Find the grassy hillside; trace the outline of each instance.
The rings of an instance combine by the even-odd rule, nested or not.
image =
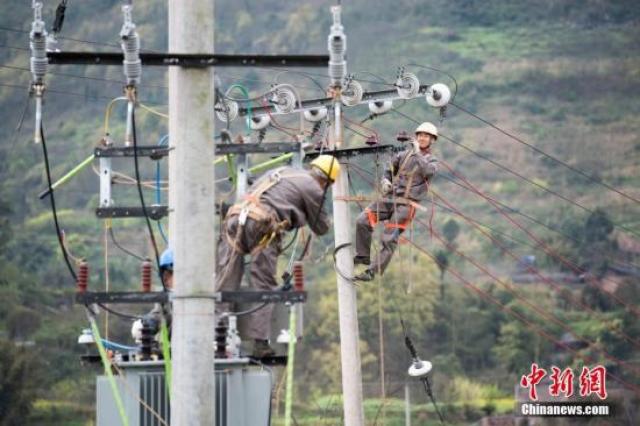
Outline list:
[[[593,178],[640,199],[640,46],[640,9],[634,0],[534,0],[522,3],[503,0],[344,1],[343,21],[347,32],[349,69],[372,91],[391,87],[401,66],[417,74],[423,84],[441,82],[457,87],[455,106],[450,106],[440,130],[455,142],[440,137],[435,154],[487,194],[521,213],[512,217],[563,256],[591,268],[599,258],[640,264],[639,258],[622,254],[611,240],[619,233],[640,241],[639,204],[594,182]],[[31,11],[28,2],[0,4],[0,272],[0,337],[11,355],[0,359],[0,371],[19,371],[26,377],[14,400],[32,412],[24,424],[85,424],[92,416],[94,372],[91,368],[77,369],[77,336],[86,323],[83,312],[72,304],[73,288],[55,242],[48,202],[36,196],[46,186],[40,146],[32,144],[34,106],[27,97]],[[387,396],[401,397],[407,358],[399,322],[401,310],[422,353],[437,365],[436,392],[450,421],[466,425],[486,412],[509,412],[513,386],[534,359],[548,365],[558,350],[492,303],[467,290],[450,272],[454,270],[559,339],[565,330],[541,318],[497,281],[450,252],[450,269],[441,280],[437,265],[427,256],[407,244],[401,246],[390,272],[379,282],[359,287],[361,334],[366,397],[379,398],[380,362],[379,314],[384,325]],[[45,123],[54,180],[88,156],[104,132],[104,113],[108,102],[122,93],[122,70],[118,67],[51,66],[45,98]],[[325,53],[330,2],[229,1],[216,1],[216,51],[223,53]],[[309,272],[312,296],[307,307],[307,329],[297,368],[300,424],[333,424],[340,415],[336,299],[330,256],[322,256],[330,237],[314,244]],[[520,291],[623,360],[634,360],[633,346],[613,335],[621,330],[636,340],[640,335],[636,317],[586,285],[568,288],[560,295],[547,285],[534,285]],[[56,193],[60,217],[72,254],[89,260],[93,286],[105,287],[105,225],[94,217],[99,183],[92,169],[86,169]],[[551,272],[570,270],[502,216],[488,203],[443,176],[433,188],[455,207],[482,224],[517,255],[536,254],[540,266]],[[116,50],[121,19],[119,2],[113,1],[69,2],[61,46],[63,50]],[[234,83],[245,84],[254,96],[268,89],[275,80],[295,84],[304,97],[320,97],[328,82],[325,69],[280,74],[281,70],[228,68],[215,70],[224,90]],[[461,226],[454,243],[507,281],[516,262],[460,217],[436,207],[432,227],[440,233],[451,218]],[[136,0],[134,14],[144,49],[165,51],[167,15],[164,3]],[[111,289],[136,289],[139,263],[109,243],[109,276]],[[166,112],[167,82],[165,70],[145,68],[139,94],[144,103]],[[398,130],[412,131],[416,124],[399,113],[390,113],[353,129],[367,136],[373,127],[385,142],[394,142]],[[138,254],[151,253],[142,220],[113,222],[119,243]],[[137,117],[140,139],[154,145],[168,131],[165,120],[141,110]],[[428,229],[429,216],[421,215],[411,238],[433,252],[447,252]],[[400,112],[418,121],[439,121],[438,112],[418,100],[396,105]],[[588,217],[600,208],[613,226],[601,239],[590,239]],[[466,109],[588,176],[591,180],[467,114]],[[590,357],[609,362],[591,347],[577,355],[565,354],[560,363],[573,366]],[[117,105],[108,130],[118,142],[124,131],[124,109]],[[115,196],[121,205],[138,203],[133,185],[119,185]],[[640,303],[637,278],[627,277],[623,301]],[[128,323],[111,320],[112,339],[128,340]],[[389,425],[401,419],[401,411],[392,400],[383,411]],[[430,407],[416,406],[414,420],[425,423],[434,417]],[[346,118],[359,122],[369,114],[366,108],[347,109]],[[355,192],[370,193],[370,184],[354,172]],[[380,414],[381,402],[372,398],[367,405],[368,419]],[[44,16],[50,29],[56,2],[46,2]],[[570,304],[571,295],[584,302],[601,317]],[[349,145],[362,145],[364,137],[349,131]],[[375,175],[375,164],[365,159],[357,163]],[[132,165],[124,160],[116,167],[132,176]],[[271,130],[266,141],[281,140],[287,135]],[[155,167],[144,165],[145,180],[155,177]],[[239,119],[231,127],[234,134],[245,131]],[[282,125],[296,127],[296,118],[282,119]],[[34,341],[36,346],[15,347],[15,342]]]

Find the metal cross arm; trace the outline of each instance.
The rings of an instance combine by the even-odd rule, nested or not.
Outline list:
[[[193,67],[241,67],[245,66],[254,67],[326,67],[329,60],[329,55],[258,55],[206,54],[191,54],[154,52],[152,53],[140,53],[140,59],[143,66],[170,66]],[[75,64],[82,65],[122,65],[123,57],[122,52],[84,52],[70,51],[68,52],[48,52],[47,56],[50,64],[63,65]]]
[[[85,305],[97,303],[106,304],[134,304],[157,303],[169,303],[175,296],[168,292],[96,292],[86,291],[76,293],[75,298],[76,303]],[[220,302],[229,303],[302,303],[306,302],[307,296],[307,292],[303,291],[226,291],[216,293],[214,297]]]

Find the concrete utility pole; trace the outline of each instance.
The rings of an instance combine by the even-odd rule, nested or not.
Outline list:
[[[171,426],[215,424],[214,323],[214,244],[214,155],[213,140],[214,130],[213,67],[189,68],[171,67],[169,71],[169,130],[171,151],[169,155],[169,169],[170,245],[174,252],[175,297],[173,303],[172,347],[173,361],[173,375],[171,393]],[[213,53],[214,39],[214,0],[169,0],[169,51],[176,53]]]
[[[353,283],[337,274],[339,312],[343,395],[344,407],[344,426],[363,426],[364,416],[362,398],[362,383],[357,306],[357,297],[356,288]],[[332,9],[333,17],[333,24],[328,40],[328,45],[330,54],[329,73],[332,85],[337,93],[333,104],[334,110],[334,117],[330,131],[331,149],[335,149],[342,145],[343,137],[343,130],[341,118],[341,109],[340,90],[346,74],[346,40],[340,20],[341,7],[335,5]],[[347,171],[344,167],[333,186],[333,212],[335,247],[351,244],[351,220],[348,202],[338,199],[349,195]],[[348,276],[353,276],[354,266],[349,246],[338,251],[336,258],[337,268]]]

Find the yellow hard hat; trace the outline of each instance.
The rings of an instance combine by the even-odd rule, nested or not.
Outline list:
[[[433,136],[437,139],[438,137],[438,130],[436,126],[429,122],[424,122],[417,127],[415,131],[416,135],[418,133],[425,133],[429,134]]]
[[[320,155],[310,163],[312,167],[315,167],[324,173],[324,174],[331,182],[335,181],[340,172],[340,165],[337,159],[330,155]]]

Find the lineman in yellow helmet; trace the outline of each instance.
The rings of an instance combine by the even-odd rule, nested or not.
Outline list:
[[[284,232],[308,225],[314,233],[321,235],[328,232],[330,223],[323,206],[328,188],[336,179],[340,171],[340,165],[335,157],[328,155],[321,155],[312,161],[309,169],[302,170],[291,167],[282,167],[269,172],[258,179],[248,190],[244,201],[236,204],[229,209],[222,226],[221,239],[218,249],[217,266],[217,289],[221,291],[232,291],[237,290],[242,279],[244,264],[243,255],[251,254],[251,285],[258,290],[267,291],[275,290],[279,285],[275,277],[277,262],[277,258],[281,251],[281,243]],[[250,315],[248,327],[248,337],[255,340],[254,356],[260,358],[274,354],[267,341],[271,333],[271,320],[273,305],[268,304]],[[229,310],[229,306],[221,306],[222,311]]]
[[[358,218],[356,222],[356,255],[354,259],[355,264],[370,265],[366,270],[355,277],[357,281],[371,281],[376,273],[383,273],[390,262],[400,237],[413,218],[415,210],[412,206],[401,202],[380,201],[371,203]],[[395,155],[392,161],[386,169],[380,185],[383,196],[388,199],[400,197],[419,202],[427,192],[430,183],[437,170],[437,160],[431,153],[431,149],[438,137],[438,131],[435,125],[429,122],[424,122],[415,129],[415,138],[409,148]],[[371,262],[370,251],[373,228],[378,221],[386,221],[385,227],[382,237],[382,248],[378,257]]]

